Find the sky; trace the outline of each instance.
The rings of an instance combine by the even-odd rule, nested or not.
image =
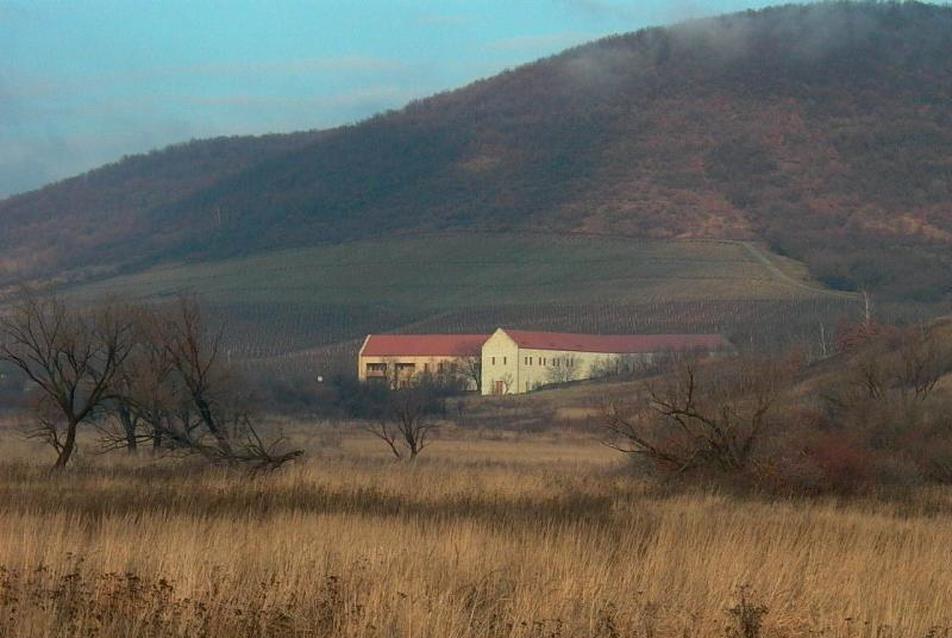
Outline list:
[[[58,0],[0,1],[0,199],[135,154],[194,138],[317,129],[358,121],[380,111],[400,107],[412,99],[447,90],[606,35],[771,4],[752,0],[361,0]]]

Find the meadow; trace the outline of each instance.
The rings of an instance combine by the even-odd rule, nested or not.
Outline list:
[[[382,448],[351,424],[284,423],[285,434],[309,451],[306,460],[273,474],[254,475],[198,467],[187,461],[118,455],[96,456],[88,440],[76,466],[59,475],[48,474],[46,453],[19,438],[10,423],[0,436],[0,636],[392,636],[450,638],[528,637],[805,636],[935,637],[952,635],[952,491],[928,487],[903,495],[844,500],[773,500],[701,490],[672,490],[640,478],[623,458],[580,429],[531,434],[446,427],[415,464],[392,462]]]

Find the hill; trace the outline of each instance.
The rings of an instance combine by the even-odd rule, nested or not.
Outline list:
[[[146,233],[149,213],[209,186],[230,175],[241,173],[265,159],[299,148],[327,134],[319,132],[307,132],[288,135],[269,135],[253,137],[228,137],[192,141],[145,154],[129,157],[79,176],[61,181],[42,189],[0,201],[0,282],[38,274],[58,274],[65,269],[75,269],[72,278],[81,278],[98,272],[114,270],[127,243]],[[161,234],[151,229],[146,250],[158,255],[173,247],[163,242]],[[167,221],[170,229],[178,223],[174,218]]]
[[[776,251],[806,262],[817,279],[839,288],[865,287],[896,298],[942,300],[952,288],[952,50],[952,8],[912,3],[833,3],[773,8],[608,38],[351,126],[324,133],[195,143],[122,161],[89,174],[0,202],[0,245],[8,278],[81,269],[133,269],[170,259],[213,258],[408,232],[455,229],[584,231],[662,238],[763,239]]]

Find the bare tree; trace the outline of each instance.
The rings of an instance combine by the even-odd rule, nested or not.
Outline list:
[[[680,361],[674,371],[659,383],[646,385],[643,398],[633,404],[609,404],[604,411],[604,423],[609,435],[605,444],[619,451],[648,458],[664,469],[678,473],[705,468],[727,473],[742,471],[749,467],[755,447],[771,423],[771,412],[780,394],[783,367],[772,362],[746,358],[702,366],[696,359]]]
[[[128,394],[122,398],[144,426],[135,435],[138,441],[151,441],[153,447],[200,455],[211,462],[230,464],[242,463],[258,468],[274,468],[302,455],[301,450],[281,450],[283,441],[264,442],[254,426],[251,407],[238,390],[241,382],[224,364],[220,355],[221,331],[212,333],[208,330],[199,305],[193,299],[181,298],[171,311],[152,313],[144,318],[143,337],[140,349],[130,363]]]
[[[481,356],[471,356],[469,357],[460,357],[457,362],[457,369],[462,376],[466,381],[468,385],[474,387],[476,392],[481,391],[482,383],[482,361]]]
[[[413,461],[429,443],[432,432],[437,427],[432,415],[438,411],[440,401],[434,387],[424,379],[414,379],[409,386],[389,393],[385,404],[365,428],[368,432],[385,442],[396,458],[401,460],[405,455]]]
[[[38,424],[28,434],[44,441],[53,447],[57,455],[54,468],[62,468],[67,465],[76,447],[77,430],[80,424],[91,419],[98,408],[114,394],[119,373],[134,346],[131,328],[127,316],[117,304],[108,303],[94,310],[84,311],[69,307],[59,299],[38,296],[26,291],[10,314],[0,319],[0,359],[7,361],[21,370],[37,390]]]
[[[927,328],[919,326],[888,334],[877,343],[873,343],[854,356],[847,367],[850,383],[857,392],[847,393],[840,400],[853,403],[864,400],[885,401],[894,398],[903,401],[911,400],[926,401],[942,377],[952,365],[952,354],[947,346],[936,339]]]
[[[105,406],[106,418],[98,424],[100,446],[104,452],[124,448],[131,453],[137,451],[141,444],[151,443],[153,454],[163,448],[163,434],[153,426],[161,420],[157,416],[164,413],[179,401],[171,382],[172,368],[157,338],[154,309],[142,308],[131,308],[136,345],[119,373],[116,384],[116,391]]]
[[[896,376],[897,384],[906,394],[919,401],[925,401],[937,386],[939,381],[952,367],[952,351],[947,344],[939,342],[931,331],[921,325],[910,329],[900,336]]]
[[[576,379],[577,375],[577,370],[575,366],[570,366],[567,359],[563,360],[557,359],[558,365],[550,365],[546,374],[548,383],[555,384],[559,384],[568,383]],[[599,367],[595,366],[597,369],[593,371],[593,376],[608,376],[608,372],[602,374]]]

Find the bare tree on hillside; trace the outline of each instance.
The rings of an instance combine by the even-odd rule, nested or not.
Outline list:
[[[0,358],[19,368],[35,387],[38,395],[36,401],[38,424],[28,433],[53,447],[57,455],[54,468],[64,468],[74,453],[79,424],[90,420],[94,414],[115,392],[118,374],[134,347],[133,332],[126,313],[118,305],[110,303],[91,311],[82,311],[67,307],[61,300],[25,293],[9,315],[0,318]]]
[[[705,366],[695,359],[679,361],[672,373],[659,382],[646,385],[643,397],[632,403],[612,403],[604,410],[604,424],[609,435],[605,444],[619,451],[648,458],[661,468],[677,473],[698,469],[706,469],[729,473],[742,471],[749,467],[754,449],[771,424],[772,411],[779,397],[785,372],[782,366],[769,361],[745,358]]]
[[[844,398],[853,402],[864,400],[886,401],[891,397],[906,400],[924,401],[929,397],[943,375],[952,368],[952,352],[949,347],[938,341],[925,327],[915,327],[886,335],[880,343],[871,344],[853,358],[846,369],[851,383],[860,396]]]

